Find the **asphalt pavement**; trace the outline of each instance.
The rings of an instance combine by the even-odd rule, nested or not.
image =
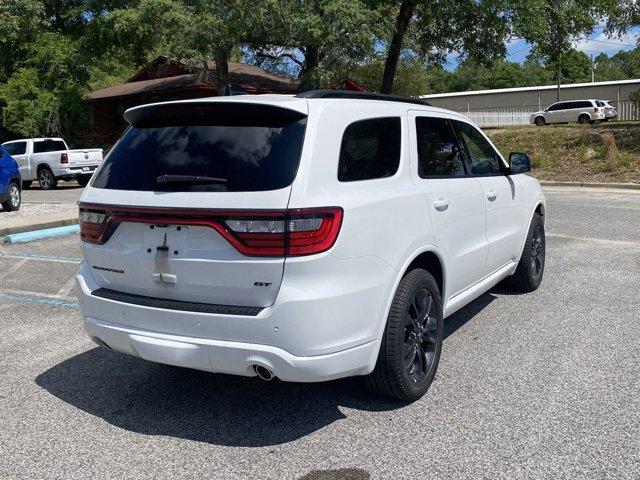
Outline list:
[[[456,478],[587,478],[636,479],[640,477],[640,192],[547,188],[547,264],[542,286],[534,293],[523,295],[494,289],[446,320],[446,336],[439,371],[426,397],[408,406],[372,397],[356,378],[318,384],[289,384],[199,372],[154,364],[94,346],[83,334],[71,280],[81,256],[74,236],[18,245],[0,246],[0,419],[0,478],[78,479],[95,478],[353,479]]]
[[[39,187],[37,182],[34,182],[32,187],[31,187],[22,191],[22,199],[23,203],[58,203],[56,204],[68,203],[75,204],[79,199],[84,189],[78,185],[76,181],[69,181],[67,182],[59,182],[57,188],[54,190],[41,190]]]

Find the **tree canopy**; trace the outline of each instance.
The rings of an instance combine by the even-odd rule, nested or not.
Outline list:
[[[607,34],[622,35],[640,23],[639,3],[616,0],[173,0],[0,0],[0,122],[8,129],[23,135],[64,135],[73,145],[91,126],[84,95],[92,90],[121,83],[159,54],[197,64],[199,74],[222,94],[228,83],[228,61],[243,61],[297,79],[301,90],[341,85],[347,77],[361,83],[369,90],[414,95],[435,92],[549,84],[561,76],[563,83],[589,81],[591,74],[591,59],[572,48],[576,40],[592,32],[597,24],[606,24]],[[596,58],[596,81],[640,77],[640,48],[610,56],[602,54]],[[525,39],[534,47],[523,64],[507,61],[505,41],[514,37]],[[453,54],[459,56],[457,67],[445,69]]]

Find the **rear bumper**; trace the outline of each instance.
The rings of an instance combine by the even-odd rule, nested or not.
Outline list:
[[[101,287],[95,282],[85,262],[76,273],[76,291],[84,318],[85,330],[96,343],[104,342],[112,349],[157,362],[190,368],[241,375],[254,375],[253,365],[262,365],[284,381],[315,382],[370,373],[375,366],[380,342],[379,336],[386,317],[386,303],[392,270],[378,259],[367,257],[341,261],[328,254],[322,254],[309,265],[299,259],[288,264],[276,302],[252,315],[179,310],[129,303],[92,294]]]
[[[88,335],[98,344],[104,344],[114,350],[139,357],[149,361],[182,367],[245,376],[255,376],[253,366],[260,365],[270,370],[281,380],[299,382],[315,382],[368,373],[370,363],[375,363],[379,342],[373,342],[331,354],[309,357],[295,356],[282,349],[273,346],[171,335],[141,330],[92,318],[87,316],[84,320],[84,328]]]
[[[54,169],[54,176],[58,178],[73,178],[79,175],[89,175],[93,174],[96,170],[100,164],[96,164],[94,165],[86,165],[69,167],[67,166]],[[84,170],[88,168],[90,170]]]

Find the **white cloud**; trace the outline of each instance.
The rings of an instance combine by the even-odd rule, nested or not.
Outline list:
[[[574,42],[574,48],[583,51],[588,54],[596,54],[600,53],[613,54],[621,50],[632,50],[638,43],[638,31],[631,31],[619,38],[613,37],[608,37],[602,32],[590,38],[582,39]]]

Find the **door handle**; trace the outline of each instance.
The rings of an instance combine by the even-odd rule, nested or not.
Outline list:
[[[436,210],[439,211],[444,211],[448,208],[450,203],[449,200],[442,197],[440,197],[434,201],[433,204]]]
[[[486,196],[489,201],[493,201],[496,200],[497,196],[497,194],[495,191],[491,190],[489,190],[488,192],[487,190]]]

